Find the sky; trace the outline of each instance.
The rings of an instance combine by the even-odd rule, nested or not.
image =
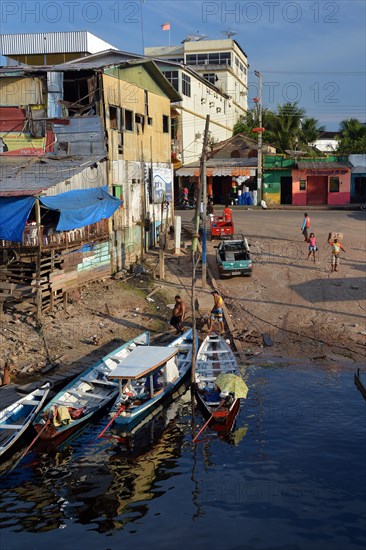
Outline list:
[[[225,38],[223,32],[230,30],[237,33],[233,37],[247,54],[250,67],[248,100],[249,106],[253,105],[252,99],[258,95],[258,80],[253,71],[260,71],[263,76],[263,106],[273,110],[280,104],[297,101],[306,111],[306,116],[315,118],[330,131],[338,130],[340,121],[351,117],[366,122],[366,87],[365,82],[366,60],[366,2],[362,0],[296,0],[215,1],[189,0],[134,0],[130,1],[108,0],[40,0],[36,1],[0,0],[0,33],[49,32],[87,30],[122,50],[137,53],[143,53],[143,47],[171,45],[178,45],[189,34],[201,33],[211,39]],[[163,31],[161,25],[170,22],[170,31]]]

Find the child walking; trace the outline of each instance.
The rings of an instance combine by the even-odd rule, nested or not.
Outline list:
[[[309,250],[307,258],[308,260],[312,253],[313,255],[313,260],[315,263],[316,259],[316,253],[318,250],[315,234],[311,232],[308,240],[309,244]]]

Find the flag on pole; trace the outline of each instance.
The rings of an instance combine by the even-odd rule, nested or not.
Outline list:
[[[162,30],[165,31],[169,30],[170,32],[170,22],[166,22],[168,23],[163,23],[165,24],[161,25]]]

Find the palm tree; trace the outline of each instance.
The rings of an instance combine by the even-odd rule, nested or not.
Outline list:
[[[319,126],[318,120],[314,118],[305,118],[301,123],[301,133],[300,137],[301,141],[304,145],[309,146],[313,145],[316,140],[318,139],[320,134],[325,131],[324,126]]]
[[[239,119],[234,126],[233,135],[240,133],[248,135],[253,139],[257,139],[257,135],[252,132],[254,128],[259,127],[259,113],[257,108],[253,108],[248,110],[244,116],[239,118]],[[268,122],[269,118],[274,114],[268,109],[264,108],[262,111],[262,124],[266,129]]]
[[[342,155],[357,154],[363,154],[366,150],[366,125],[360,122],[359,120],[353,118],[341,121],[340,126],[340,133],[336,136],[338,143],[337,152]]]
[[[341,138],[344,138],[352,140],[357,140],[366,136],[366,126],[357,119],[352,118],[341,121],[340,128]]]
[[[278,105],[276,113],[272,113],[268,120],[268,124],[266,127],[265,140],[275,146],[278,152],[285,153],[286,150],[294,150],[299,142],[301,126],[301,120],[305,113],[304,109],[298,107],[297,103],[286,103],[282,106]]]

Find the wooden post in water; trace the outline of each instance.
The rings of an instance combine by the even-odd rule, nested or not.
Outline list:
[[[196,360],[197,350],[197,342],[196,344],[197,336],[196,320],[195,311],[195,290],[196,268],[196,254],[192,249],[192,274],[191,297],[192,319],[192,336],[193,340],[192,345],[192,356],[191,379],[192,385],[195,381]]]

